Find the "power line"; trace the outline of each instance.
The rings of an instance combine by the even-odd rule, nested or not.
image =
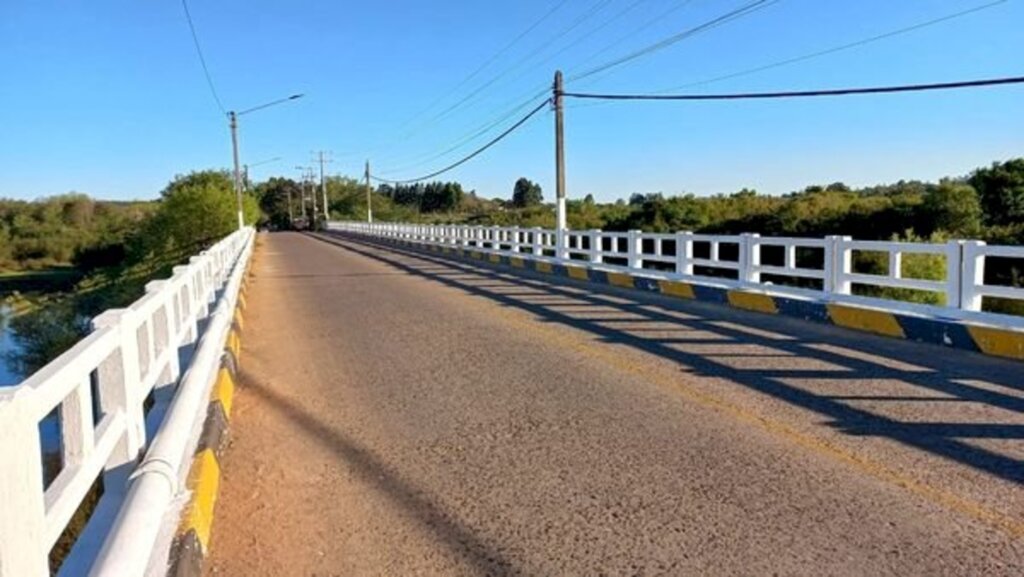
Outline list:
[[[543,88],[497,118],[477,127],[473,132],[463,135],[456,142],[440,152],[430,153],[413,158],[414,163],[383,172],[399,172],[419,167],[442,157],[462,147],[485,134],[533,103],[537,98],[550,91],[550,88]]]
[[[480,85],[467,91],[459,100],[451,104],[444,109],[409,129],[399,139],[407,139],[421,132],[427,128],[450,116],[456,111],[465,106],[472,106],[480,100],[480,95],[489,88],[526,64],[538,55],[570,33],[609,4],[613,0],[597,0],[566,27],[538,46],[511,66],[499,71]],[[539,24],[568,1],[563,0],[536,23]],[[398,141],[376,147],[378,151],[390,151]],[[533,90],[545,89],[548,85],[544,83]],[[408,121],[403,126],[409,125]]]
[[[219,96],[214,84],[205,59],[186,0],[181,0],[181,2],[197,53],[203,72],[211,93],[218,107],[225,116],[228,113]]]
[[[793,64],[858,47],[925,28],[985,10],[1007,2],[1009,0],[998,0],[933,19],[866,38],[799,56],[699,81],[669,88],[664,91],[674,90],[707,84],[735,78]]]
[[[466,85],[470,81],[507,52],[520,41],[532,32],[569,1],[567,0],[561,0],[503,47],[488,59],[481,64],[453,88],[445,93],[397,129],[400,131],[431,109]]]
[[[579,16],[566,28],[521,59],[519,63],[498,74],[480,86],[468,93],[459,100],[427,121],[429,123],[442,119],[515,70],[521,67],[527,62],[570,33],[609,4],[612,0],[597,0],[589,9]]]
[[[681,41],[761,10],[781,1],[779,0],[754,0],[740,7],[715,18],[638,50],[600,65],[570,78],[569,81],[577,81],[621,65],[646,55],[665,48]]]
[[[1017,84],[1024,84],[1024,76],[1019,76],[956,82],[853,88],[799,91],[761,92],[710,94],[678,94],[674,95],[654,94],[602,94],[566,92],[561,95],[568,98],[607,100],[674,100],[679,101],[761,99],[770,99],[877,94],[930,91]]]
[[[470,154],[464,157],[458,161],[432,173],[413,179],[397,180],[393,180],[376,177],[370,177],[380,182],[391,184],[411,184],[433,178],[449,171],[469,161],[493,146],[508,136],[523,125],[546,106],[553,101],[549,98],[543,101],[526,115],[510,127],[493,139]]]
[[[648,20],[628,33],[620,37],[608,44],[603,48],[592,54],[582,62],[580,63],[580,67],[619,45],[623,42],[656,24],[663,21],[671,15],[691,4],[695,0],[683,0],[683,1],[667,10],[660,13],[653,18]]]

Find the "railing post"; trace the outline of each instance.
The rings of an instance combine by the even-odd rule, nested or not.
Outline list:
[[[569,260],[568,243],[568,239],[569,233],[568,229],[558,228],[555,233],[555,258],[559,260]]]
[[[946,243],[945,257],[946,263],[946,297],[945,306],[951,308],[961,308],[961,291],[963,283],[962,252],[962,247],[963,241],[957,240],[951,240]]]
[[[962,245],[962,266],[960,296],[960,309],[977,312],[982,310],[983,300],[983,295],[978,291],[978,287],[984,286],[986,258],[984,248],[987,244],[982,241],[965,241]]]
[[[0,455],[0,500],[3,504],[3,511],[0,515],[0,577],[44,577],[50,575],[48,564],[48,550],[42,545],[45,541],[45,507],[43,487],[41,444],[38,424],[30,412],[25,410],[27,403],[16,403],[11,399],[0,400],[0,430],[4,445]]]
[[[589,238],[590,256],[590,262],[595,263],[603,263],[602,240],[602,229],[591,229],[588,234]]]
[[[676,262],[676,274],[693,276],[693,233],[689,231],[681,231],[676,233]]]
[[[760,283],[760,273],[757,269],[761,264],[761,254],[760,235],[756,233],[743,233],[741,236],[740,249],[740,269],[739,280],[751,283]]]
[[[114,353],[100,364],[97,370],[97,381],[101,412],[106,415],[122,412],[125,418],[125,434],[113,452],[106,466],[105,486],[109,490],[119,492],[124,490],[128,471],[126,466],[136,461],[146,442],[143,403],[140,393],[141,380],[137,328],[134,315],[130,309],[115,309],[104,312],[93,320],[92,325],[95,330],[111,327],[117,332],[119,344]],[[208,306],[204,299],[200,306]]]
[[[627,232],[627,264],[629,268],[642,268],[643,262],[641,257],[642,247],[641,231],[637,230],[631,230]]]
[[[511,248],[512,252],[516,253],[520,253],[521,233],[520,229],[518,225],[514,225],[513,228],[511,238]]]
[[[539,227],[532,227],[532,251],[535,256],[543,256],[543,247],[541,243],[541,236],[543,229]]]
[[[852,286],[847,276],[852,273],[852,252],[847,243],[853,239],[848,236],[827,236],[826,240],[824,273],[825,279],[824,286],[825,292],[843,295],[851,295]]]

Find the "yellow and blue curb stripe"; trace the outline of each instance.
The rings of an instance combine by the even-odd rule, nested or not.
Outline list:
[[[243,314],[245,285],[243,284],[233,318],[231,328],[225,342],[219,370],[213,385],[202,432],[194,455],[187,482],[190,498],[183,511],[170,556],[169,577],[200,577],[203,573],[203,562],[209,551],[215,507],[220,486],[221,459],[227,443],[238,373],[238,366],[241,350],[241,329],[244,324]]]
[[[483,262],[586,282],[661,294],[671,297],[720,304],[747,311],[791,317],[889,337],[927,343],[1024,361],[1024,331],[976,324],[956,319],[925,317],[847,304],[766,294],[762,292],[731,289],[682,281],[657,279],[620,272],[596,270],[583,265],[569,265],[514,256],[509,256],[468,248],[454,248],[450,254]],[[397,241],[401,245],[423,251],[423,245],[408,241]],[[436,246],[426,250],[436,251]]]

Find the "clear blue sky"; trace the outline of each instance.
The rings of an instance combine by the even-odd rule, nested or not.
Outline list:
[[[556,66],[572,74],[630,52],[745,4],[746,0],[569,0],[454,94],[461,81],[560,2],[556,0],[406,0],[369,2],[236,0],[190,0],[191,11],[215,83],[225,106],[239,110],[299,91],[304,99],[242,117],[242,161],[252,163],[280,155],[283,160],[253,169],[253,178],[297,174],[294,165],[308,163],[315,148],[334,151],[330,172],[361,175],[363,159],[371,157],[376,173],[411,178],[456,160],[518,117],[445,156],[430,158],[549,85]],[[175,173],[231,165],[228,128],[206,85],[179,0],[0,2],[0,197],[30,198],[78,190],[104,199],[152,198]],[[843,181],[855,185],[962,174],[979,165],[1024,154],[1024,87],[943,93],[769,102],[569,104],[566,113],[568,191],[575,198],[591,192],[604,201],[643,191],[708,194],[749,187],[780,194],[817,182]],[[782,0],[768,8],[590,79],[568,84],[567,89],[642,92],[661,90],[818,51],[983,4],[986,0]],[[981,12],[869,45],[788,66],[686,89],[690,91],[772,90],[941,81],[1024,74],[1024,0],[1011,0]],[[553,194],[553,115],[546,110],[508,140],[448,176],[486,196],[508,196],[517,176],[539,180],[549,199]],[[439,120],[434,116],[497,75],[498,80]]]

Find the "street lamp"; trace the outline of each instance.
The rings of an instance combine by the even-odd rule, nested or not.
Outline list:
[[[291,96],[270,102],[244,110],[240,112],[232,111],[228,113],[233,149],[234,181],[238,214],[238,223],[239,229],[244,228],[244,217],[242,197],[242,177],[239,159],[239,154],[237,133],[238,117],[252,112],[266,108],[289,101],[301,98],[304,94],[296,94]]]

